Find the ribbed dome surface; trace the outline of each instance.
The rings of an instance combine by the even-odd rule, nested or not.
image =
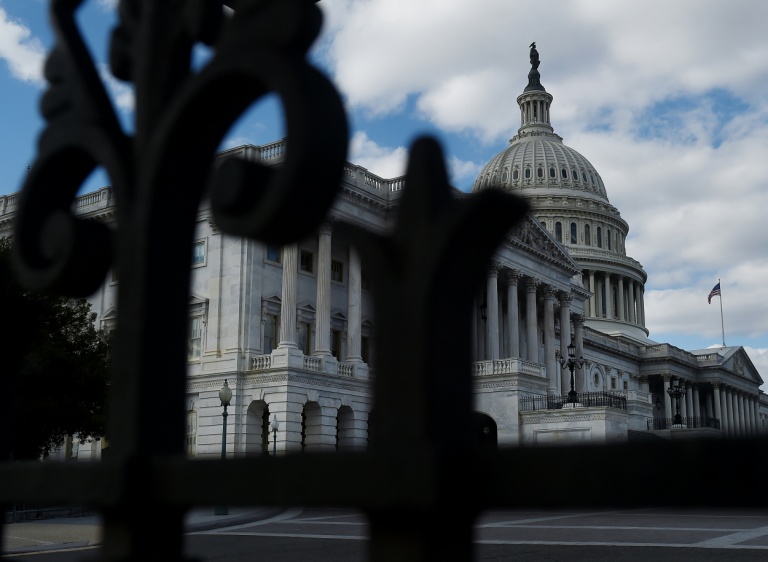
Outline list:
[[[577,195],[601,201],[608,202],[607,194],[601,178],[590,162],[575,150],[563,144],[556,135],[544,134],[545,138],[527,137],[513,139],[508,147],[490,160],[484,167],[475,181],[472,191],[476,192],[489,187],[496,187],[515,192],[526,191],[518,194],[524,197],[536,194],[559,195]]]

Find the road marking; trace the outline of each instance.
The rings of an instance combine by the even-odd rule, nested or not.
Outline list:
[[[744,530],[730,534],[700,542],[694,545],[698,547],[713,547],[734,546],[739,543],[752,539],[768,535],[768,527],[762,527],[749,530]]]
[[[650,547],[673,548],[694,548],[711,549],[742,550],[768,550],[768,546],[754,545],[714,545],[702,546],[701,543],[688,543],[684,544],[670,543],[645,543],[623,542],[570,541],[527,541],[521,540],[517,541],[513,540],[476,540],[474,544],[513,545],[542,545],[565,546],[605,546],[628,547]]]
[[[209,534],[226,534],[227,531],[260,526],[281,522],[298,516],[303,512],[303,508],[290,508],[273,517],[255,522],[241,524],[204,531],[200,531],[189,533],[190,535]]]
[[[695,532],[699,531],[732,533],[737,532],[749,532],[753,529],[716,528],[698,527],[686,528],[688,527],[659,527],[637,526],[599,525],[507,525],[501,526],[495,525],[493,526],[478,526],[481,528],[498,528],[511,529],[515,528],[528,529],[561,529],[584,530],[627,530],[650,531],[691,531]]]
[[[329,535],[319,534],[283,533],[250,532],[224,532],[219,534],[227,536],[245,536],[283,538],[299,538],[322,539],[356,540],[367,540],[370,538],[366,535]]]
[[[52,545],[57,543],[47,541],[43,541],[30,538],[26,537],[14,536],[10,535],[6,535],[6,538],[21,540],[26,541],[30,541],[38,543],[45,545]]]
[[[621,513],[628,513],[624,510],[611,510],[613,511],[593,512],[586,512],[557,515],[524,519],[504,521],[477,525],[480,527],[502,527],[513,526],[530,523],[555,520],[606,515],[613,515]]]

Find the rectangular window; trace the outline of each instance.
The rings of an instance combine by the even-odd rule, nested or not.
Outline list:
[[[332,259],[331,266],[331,277],[332,281],[335,281],[343,284],[344,265],[343,263]]]
[[[276,263],[281,263],[281,250],[279,246],[273,245],[268,245],[266,249],[266,260]]]
[[[188,360],[192,360],[199,359],[201,355],[203,324],[203,320],[202,316],[197,316],[190,319],[189,329],[188,350]]]
[[[192,262],[193,266],[201,266],[205,265],[206,261],[206,243],[204,240],[195,242],[193,246],[193,257]]]
[[[299,271],[307,273],[313,273],[313,253],[305,250],[301,250],[300,252],[299,267]]]
[[[279,328],[279,321],[277,315],[268,314],[265,319],[264,334],[264,339],[263,350],[264,354],[268,354],[277,347],[278,343],[277,339]]]
[[[331,331],[331,352],[334,357],[338,360],[340,360],[341,354],[341,331],[335,329]]]
[[[197,421],[196,411],[188,411],[187,414],[186,443],[186,454],[191,457],[196,456],[196,443]]]
[[[301,351],[306,355],[310,355],[311,349],[311,325],[308,323],[300,322],[298,325],[298,346]]]
[[[576,223],[571,223],[570,231],[570,243],[573,244],[577,244],[577,227]]]

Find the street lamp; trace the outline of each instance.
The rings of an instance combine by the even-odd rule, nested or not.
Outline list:
[[[585,362],[584,357],[575,358],[575,347],[572,343],[567,346],[568,357],[559,356],[559,361],[562,367],[570,369],[570,391],[568,394],[568,402],[575,405],[578,402],[577,397],[577,393],[574,387],[575,382],[574,379],[574,372],[576,368],[581,369]]]
[[[270,424],[270,428],[273,434],[273,456],[276,456],[276,440],[277,434],[279,427],[279,423],[275,414],[272,421]]]
[[[225,379],[224,386],[220,389],[219,394],[220,402],[223,407],[223,411],[222,415],[223,419],[222,440],[221,457],[222,461],[226,459],[227,418],[228,414],[227,409],[230,403],[232,396],[232,392],[228,385],[227,379]],[[228,515],[228,507],[215,507],[215,515]]]
[[[671,398],[675,399],[676,405],[676,412],[673,423],[675,425],[682,425],[683,422],[680,413],[680,398],[686,395],[685,387],[681,388],[678,380],[678,384],[674,386],[670,386],[667,390],[667,392]]]

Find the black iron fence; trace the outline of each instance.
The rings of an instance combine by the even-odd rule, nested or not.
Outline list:
[[[627,410],[627,401],[626,397],[618,394],[607,392],[589,392],[576,394],[576,404],[583,407],[606,407],[619,409],[623,410]],[[552,410],[561,409],[574,402],[569,395],[563,395],[529,396],[521,399],[520,406],[520,411]]]
[[[701,428],[707,428],[720,429],[720,420],[715,418],[694,416],[696,417],[682,417],[682,424],[675,425],[674,418],[655,418],[647,420],[647,426],[648,430],[663,430],[682,425],[690,429]]]

